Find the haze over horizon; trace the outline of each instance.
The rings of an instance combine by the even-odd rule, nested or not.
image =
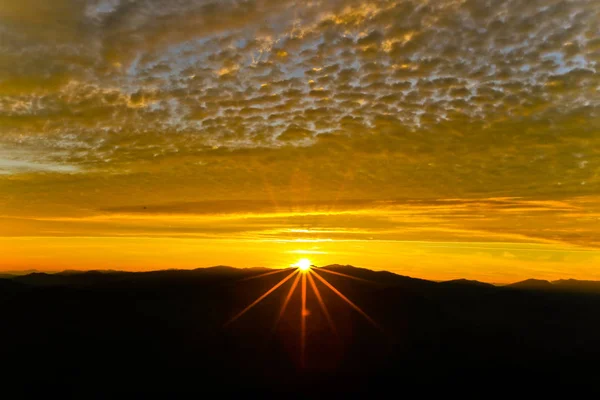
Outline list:
[[[17,270],[109,269],[142,270],[207,267],[214,265],[285,267],[307,257],[314,265],[348,264],[433,280],[465,278],[504,284],[530,278],[600,280],[600,2],[593,0],[428,0],[337,0],[301,2],[289,0],[54,0],[0,1],[0,271]]]

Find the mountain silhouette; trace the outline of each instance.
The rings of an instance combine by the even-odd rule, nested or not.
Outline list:
[[[578,291],[595,292],[600,292],[600,281],[579,280],[571,279],[566,280],[561,280],[551,281],[554,286],[564,290]]]
[[[328,312],[324,312],[307,278],[305,301],[300,277],[284,313],[279,313],[294,282],[293,276],[246,312],[241,312],[294,271],[220,266],[200,269],[139,272],[109,271],[65,271],[55,274],[37,273],[0,280],[0,307],[2,314],[0,357],[9,370],[2,378],[22,394],[62,393],[64,397],[96,397],[199,396],[213,393],[222,396],[302,397],[381,396],[391,393],[417,393],[425,391],[502,388],[520,390],[522,385],[542,393],[538,382],[552,382],[552,391],[562,386],[575,390],[596,381],[600,351],[600,283],[588,281],[547,281],[531,280],[503,286],[461,279],[437,282],[347,265],[314,266],[311,275]],[[327,286],[317,275],[342,294],[344,299]]]
[[[31,269],[27,270],[23,270],[9,271],[11,270],[5,271],[0,273],[0,279],[7,278],[13,278],[14,276],[23,275],[39,272],[39,271],[34,269]]]
[[[486,287],[484,288],[495,287],[492,284],[478,281],[474,280],[460,279],[454,279],[456,280],[443,281],[439,283],[446,286],[465,287]]]
[[[548,290],[554,289],[553,284],[549,281],[545,280],[533,279],[529,279],[507,285],[505,286],[507,287],[521,289]]]
[[[333,264],[331,265],[323,266],[322,269],[348,274],[355,277],[360,278],[384,285],[400,286],[408,288],[421,288],[430,287],[435,284],[435,282],[417,278],[410,277],[393,273],[389,271],[375,271],[365,268],[356,267],[351,265],[345,265]]]

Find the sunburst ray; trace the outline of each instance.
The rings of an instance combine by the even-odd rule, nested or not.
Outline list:
[[[280,269],[273,271],[271,271],[256,275],[240,279],[238,282],[241,282],[264,277],[271,275],[276,274],[283,272],[288,271],[290,270],[286,268],[282,268],[284,269]]]
[[[304,367],[305,365],[305,360],[306,338],[306,318],[307,314],[306,303],[306,277],[307,273],[302,273],[302,286],[301,309],[301,343],[300,347],[301,353],[301,366]]]
[[[337,336],[338,333],[332,318],[320,293],[319,289],[318,289],[312,276],[312,271],[309,271],[308,276],[308,280],[315,295],[320,305],[322,311],[326,318],[333,333]]]
[[[288,275],[266,292],[245,308],[224,324],[224,328],[234,322],[248,311],[272,293],[278,288],[290,279],[291,279],[293,275],[299,272],[297,269]]]
[[[277,327],[282,317],[285,312],[288,305],[295,290],[298,285],[301,275],[297,274],[283,303],[279,313],[277,317],[272,330],[274,331]]]
[[[376,282],[371,281],[363,278],[357,277],[347,274],[336,271],[332,271],[324,268],[320,268],[319,271],[325,272],[327,273],[336,275],[348,278],[367,283],[375,284]]]
[[[379,330],[383,332],[383,329],[365,312],[362,309],[349,299],[336,288],[332,285],[326,280],[317,273],[315,270],[310,271],[315,273],[313,274],[324,284],[342,299],[347,303],[368,321],[375,327]]]

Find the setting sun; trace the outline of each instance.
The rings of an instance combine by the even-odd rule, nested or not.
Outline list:
[[[304,259],[300,259],[296,264],[293,264],[298,267],[301,271],[307,271],[310,269],[311,265],[311,261],[305,258],[302,258]]]

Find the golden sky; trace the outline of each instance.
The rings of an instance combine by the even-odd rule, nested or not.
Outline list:
[[[0,0],[0,270],[127,269],[191,268],[218,265],[283,267],[305,256],[318,265],[342,263],[432,279],[468,278],[507,283],[529,277],[600,279],[600,2],[593,0],[421,1],[285,0]]]

